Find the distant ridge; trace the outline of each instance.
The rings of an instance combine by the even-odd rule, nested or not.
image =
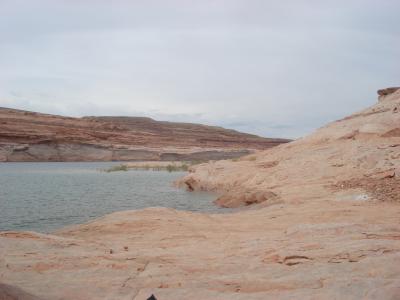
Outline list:
[[[145,117],[108,116],[75,118],[34,112],[8,108],[0,108],[0,161],[116,161],[139,160],[205,160],[235,158],[259,150],[267,149],[291,141],[287,139],[263,138],[258,136],[220,127],[189,123],[179,123],[164,121],[158,121]]]

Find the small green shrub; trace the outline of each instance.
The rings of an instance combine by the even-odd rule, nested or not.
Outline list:
[[[122,164],[105,169],[100,169],[100,171],[110,173],[108,172],[124,171],[128,171],[129,169],[134,170],[141,170],[162,171],[174,172],[179,171],[188,171],[189,168],[192,164],[192,162],[185,162],[181,164],[156,165],[144,164],[145,165],[130,166]]]
[[[166,168],[167,171],[170,172],[180,171],[183,170],[182,166],[180,166],[169,164],[171,165],[167,165]]]
[[[111,172],[124,171],[128,171],[128,166],[126,165],[120,164],[122,165],[113,166],[107,169],[106,169],[101,170],[108,173]]]

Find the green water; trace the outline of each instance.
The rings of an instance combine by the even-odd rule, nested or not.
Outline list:
[[[127,210],[158,206],[167,207],[183,210],[203,212],[219,212],[224,211],[211,204],[215,196],[209,193],[193,193],[172,187],[172,182],[185,174],[184,172],[146,171],[135,171],[106,173],[98,171],[119,163],[0,163],[0,231],[9,230],[29,230],[43,232],[50,232],[68,225],[82,223],[115,211]]]

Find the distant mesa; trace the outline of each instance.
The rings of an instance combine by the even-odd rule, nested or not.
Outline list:
[[[265,138],[220,127],[188,123],[179,123],[154,120],[150,118],[140,117],[114,117],[110,116],[74,118],[26,111],[7,108],[0,108],[0,161],[166,161],[172,161],[193,160],[200,161],[236,158],[253,152],[257,150],[263,150],[291,141],[287,139]]]

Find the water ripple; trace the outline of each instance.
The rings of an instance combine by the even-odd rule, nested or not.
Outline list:
[[[136,171],[106,173],[97,171],[119,163],[1,163],[0,168],[0,230],[31,230],[43,232],[50,232],[67,225],[82,223],[94,218],[119,210],[138,209],[153,206],[161,206],[193,211],[222,212],[211,203],[215,196],[208,193],[192,193],[172,187],[172,181],[185,174],[181,172],[170,173],[166,172]]]

